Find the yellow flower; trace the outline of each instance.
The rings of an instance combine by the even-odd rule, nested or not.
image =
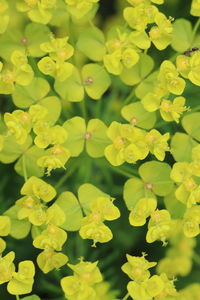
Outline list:
[[[141,226],[145,224],[146,222],[146,220],[156,208],[157,204],[157,202],[155,198],[141,198],[136,204],[132,210],[131,211],[129,217],[129,221],[131,225],[136,226]]]
[[[14,267],[13,261],[15,257],[15,253],[12,251],[5,255],[4,257],[0,256],[0,273],[1,275],[0,280],[0,284],[2,284],[11,280],[12,277],[15,270],[15,265]]]
[[[87,299],[95,300],[95,296],[96,294],[93,288],[86,284],[83,280],[79,279],[79,277],[75,276],[68,276],[61,279],[61,286],[65,294],[65,297],[70,300],[89,300]]]
[[[160,111],[162,118],[166,121],[170,122],[171,121],[175,121],[176,123],[180,123],[179,122],[180,117],[183,112],[188,110],[189,109],[185,106],[185,98],[183,97],[176,97],[172,102],[168,100],[162,100],[160,107]]]
[[[92,221],[88,218],[90,217],[84,217],[82,220],[82,224],[79,232],[80,236],[84,239],[92,239],[93,241],[93,245],[91,246],[96,247],[96,242],[105,243],[111,240],[113,236],[111,230],[107,226],[102,223],[104,222],[98,222],[98,224],[95,222],[90,222]]]
[[[163,245],[166,245],[166,239],[169,238],[169,237],[172,232],[172,223],[170,213],[165,209],[160,210],[156,209],[151,215],[151,217],[148,224],[148,231],[146,237],[146,239],[148,243],[152,243],[157,240],[161,240],[163,243]]]
[[[10,294],[15,295],[21,295],[30,293],[32,291],[32,287],[34,282],[35,268],[33,263],[34,262],[26,260],[28,261],[23,261],[19,263],[18,270],[18,272],[14,272],[12,278],[9,282],[7,286],[7,289]]]
[[[92,285],[101,282],[103,278],[98,267],[97,268],[98,261],[94,262],[95,263],[87,262],[81,260],[81,262],[75,265],[69,264],[67,265],[74,271],[74,275],[78,276],[78,277],[89,285]]]
[[[154,262],[149,262],[149,261],[145,259],[145,255],[144,253],[142,257],[132,256],[128,254],[126,255],[128,262],[123,265],[122,267],[122,271],[128,275],[131,279],[136,281],[138,282],[142,282],[150,277],[150,273],[148,270],[148,269],[153,267],[158,263]]]
[[[67,234],[65,231],[58,227],[52,224],[49,224],[45,230],[41,232],[41,234],[36,237],[33,242],[34,247],[41,249],[53,249],[59,251],[63,250],[62,249],[63,244],[66,242],[67,238]]]
[[[7,216],[0,216],[0,236],[6,236],[10,233],[11,227],[11,222],[9,217]]]
[[[166,151],[169,151],[168,143],[167,142],[169,138],[169,133],[164,133],[166,134],[162,135],[157,130],[153,129],[148,133],[146,134],[145,141],[146,141],[149,148],[150,152],[156,156],[156,158],[162,161],[164,160]]]
[[[200,17],[200,1],[198,0],[192,0],[191,9],[190,11],[191,15],[195,16]]]
[[[200,70],[200,51],[198,51],[194,53],[190,60],[190,67],[191,69],[189,73],[188,72],[188,77],[191,82],[196,85],[200,86],[200,80],[199,76]]]
[[[160,68],[160,72],[158,78],[161,82],[161,83],[165,84],[169,92],[176,95],[181,95],[183,92],[185,88],[186,83],[185,82],[182,78],[179,77],[179,74],[174,65],[171,61],[166,60],[161,64]]]
[[[67,263],[68,259],[68,258],[65,254],[56,252],[52,249],[45,249],[44,251],[40,253],[37,257],[37,263],[39,267],[45,274],[49,272],[54,269],[58,269]]]

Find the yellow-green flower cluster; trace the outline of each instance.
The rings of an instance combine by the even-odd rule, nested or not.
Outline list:
[[[194,84],[198,86],[200,86],[200,82],[198,74],[199,74],[200,66],[200,52],[195,52],[191,57],[183,55],[178,55],[176,61],[177,69],[183,77],[188,79]]]
[[[105,148],[105,155],[108,160],[112,165],[117,166],[121,165],[125,162],[132,163],[145,159],[149,153],[149,152],[155,155],[158,160],[164,160],[165,155],[165,151],[168,151],[169,149],[167,142],[169,138],[169,133],[162,135],[158,131],[154,129],[147,133],[147,132],[139,128],[134,127],[134,125],[130,124],[122,124],[114,121],[111,124],[107,132],[108,136],[113,143]]]
[[[59,81],[63,81],[65,80],[72,75],[73,67],[74,66],[70,63],[65,61],[67,60],[73,55],[74,51],[73,47],[68,43],[68,41],[69,37],[60,38],[56,39],[52,37],[50,42],[42,43],[40,47],[42,51],[49,54],[49,56],[47,56],[41,59],[38,63],[38,67],[40,71],[46,75],[49,75],[59,80]]]
[[[120,212],[118,208],[113,204],[113,199],[109,199],[109,197],[98,197],[94,199],[93,200],[89,208],[90,212],[87,216],[82,219],[81,227],[79,232],[81,237],[84,239],[91,239],[94,241],[93,246],[96,246],[97,241],[98,242],[103,243],[107,242],[111,240],[113,236],[111,231],[108,226],[104,225],[104,221],[111,221],[116,219],[120,217]]]
[[[67,4],[67,8],[70,14],[76,18],[79,19],[88,13],[93,9],[95,3],[99,2],[99,0],[65,0],[66,4]]]
[[[46,24],[51,20],[53,11],[56,7],[57,3],[57,0],[18,0],[16,5],[17,9],[21,12],[26,12],[29,18],[34,22],[43,23],[41,24]]]
[[[6,244],[5,242],[1,237],[3,236],[4,237],[8,235],[9,235],[11,228],[11,222],[9,217],[5,216],[0,216],[0,256],[1,254],[5,249],[6,248]]]
[[[51,126],[51,121],[49,118],[48,111],[47,107],[37,104],[30,106],[28,112],[20,110],[16,110],[12,113],[4,113],[4,119],[5,123],[8,129],[8,136],[10,135],[14,136],[17,144],[23,145],[30,140],[30,133],[32,129],[35,135],[34,142],[37,150],[42,149],[49,148],[45,151],[39,153],[44,153],[37,159],[37,165],[42,168],[47,168],[47,174],[50,175],[51,170],[58,168],[63,168],[70,156],[69,150],[61,145],[65,142],[68,136],[67,132],[63,127],[59,125]],[[52,148],[47,146],[52,145]]]
[[[35,269],[34,264],[33,262],[28,260],[20,262],[18,266],[18,271],[15,270],[15,266],[13,262],[13,261],[15,257],[15,253],[12,251],[10,252],[4,256],[0,255],[0,270],[1,274],[0,283],[1,284],[7,283],[7,289],[10,294],[15,295],[23,295],[31,292],[34,281]]]
[[[138,52],[140,52],[135,43],[133,35],[128,32],[121,32],[117,27],[116,32],[116,36],[113,36],[108,42],[107,40],[106,46],[108,54],[105,55],[103,59],[104,59],[104,64],[109,73],[116,74],[114,75],[119,75],[123,72],[123,68],[131,68],[137,63],[139,59],[139,55]]]
[[[0,62],[0,93],[3,94],[10,94],[14,91],[15,87],[15,83],[20,85],[25,86],[29,85],[32,80],[34,76],[34,73],[31,67],[28,63],[28,61],[27,57],[23,52],[15,50],[12,54],[10,59],[11,61],[11,66],[7,65]]]
[[[83,300],[90,299],[94,300],[97,299],[95,289],[94,290],[95,285],[103,280],[99,268],[97,267],[98,261],[93,263],[81,260],[80,263],[76,264],[77,265],[68,264],[68,266],[72,269],[74,274],[72,276],[68,276],[61,279],[61,286],[65,294],[65,297],[70,300]]]
[[[134,30],[132,36],[137,46],[143,49],[148,49],[152,42],[158,50],[163,50],[171,43],[173,27],[171,23],[172,18],[167,19],[167,18],[163,13],[159,12],[158,8],[150,3],[150,1],[143,1],[127,0],[133,7],[128,7],[124,9],[124,17],[130,27]],[[161,4],[164,2],[163,1],[151,1],[155,4]],[[148,33],[146,31],[147,27],[151,24],[152,26]]]
[[[65,254],[55,252],[57,251],[61,251],[63,245],[67,239],[67,233],[63,229],[59,228],[65,221],[65,215],[59,206],[55,203],[48,207],[47,204],[49,202],[56,196],[56,192],[54,188],[40,179],[35,177],[31,177],[23,186],[21,190],[21,194],[25,196],[16,201],[15,205],[17,212],[17,219],[22,220],[28,218],[29,222],[33,225],[37,227],[43,225],[44,230],[42,230],[40,234],[34,235],[33,246],[40,249],[45,250],[37,256],[37,260],[38,266],[42,269],[44,273],[47,273],[53,269],[58,268],[66,263],[68,259]]]
[[[147,245],[159,241],[165,246],[170,245],[157,267],[157,274],[152,275],[149,270],[158,264],[147,260],[145,252],[141,257],[127,254],[127,261],[120,269],[130,277],[127,287],[128,293],[123,299],[130,297],[135,300],[199,300],[199,285],[195,284],[177,292],[174,285],[175,277],[189,275],[192,269],[193,259],[198,263],[198,257],[195,253],[196,239],[200,232],[200,118],[198,98],[192,89],[200,86],[199,18],[194,26],[186,19],[178,19],[165,15],[165,7],[178,7],[178,0],[160,7],[165,0],[116,0],[116,11],[121,10],[121,15],[103,20],[97,13],[98,7],[104,13],[100,0],[0,0],[0,149],[0,162],[11,166],[21,178],[13,177],[21,196],[3,194],[11,172],[2,178],[0,228],[0,284],[6,283],[8,293],[17,296],[32,293],[36,266],[43,271],[41,276],[50,272],[59,278],[63,295],[67,300],[112,300],[122,296],[118,291],[110,291],[111,282],[104,281],[96,261],[92,263],[81,258],[79,264],[73,264],[79,256],[84,255],[89,260],[97,260],[98,255],[105,246],[118,250],[117,242],[123,244],[123,235],[127,240],[127,250],[137,246],[137,227],[144,226]],[[11,248],[10,237],[18,240],[28,238],[24,242],[30,242],[35,252],[40,251],[36,259],[19,261],[17,270],[14,263],[15,253]],[[190,13],[193,17],[200,17],[200,0],[191,0]],[[100,267],[104,273],[109,261],[114,264],[115,252],[113,257],[100,261]],[[67,264],[74,274],[61,272],[56,271]],[[120,199],[122,195],[128,211],[127,216],[121,203],[110,195]],[[129,232],[123,232],[123,221],[128,223]],[[122,188],[121,177],[127,177]],[[38,298],[36,294],[29,299]],[[103,187],[104,192],[96,187]],[[120,114],[125,121],[121,121]]]
[[[183,217],[183,228],[184,234],[188,237],[194,237],[198,235],[200,231],[199,227],[200,223],[199,214],[199,189],[198,178],[200,174],[199,171],[199,162],[198,158],[199,154],[199,145],[198,145],[192,149],[192,160],[190,163],[184,162],[178,162],[174,164],[171,174],[171,177],[178,185],[175,191],[176,198],[186,206],[186,210]]]
[[[157,267],[157,271],[159,274],[163,273],[163,272],[167,274],[168,278],[172,278],[170,279],[176,278],[176,276],[184,276],[188,275],[191,271],[192,267],[192,260],[194,252],[194,247],[196,246],[196,242],[195,239],[185,237],[182,231],[182,226],[181,221],[176,221],[174,222],[174,226],[176,226],[176,233],[174,230],[173,234],[170,239],[171,247],[167,250],[166,257],[160,260]]]
[[[148,269],[153,267],[158,263],[154,262],[148,262],[145,257],[145,253],[142,257],[132,256],[127,254],[127,260],[129,261],[122,266],[122,271],[128,275],[131,280],[127,286],[128,292],[132,299],[137,300],[144,299],[142,300],[163,299],[167,299],[168,296],[176,296],[177,294],[176,290],[173,283],[173,280],[169,280],[165,272],[160,275],[155,275],[151,276],[150,272]]]

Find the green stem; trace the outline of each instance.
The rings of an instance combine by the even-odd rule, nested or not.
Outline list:
[[[16,300],[20,300],[19,295],[16,295]]]
[[[76,169],[78,166],[79,161],[76,161],[69,171],[67,172],[63,175],[55,186],[55,190],[56,189],[60,188],[63,184],[72,174]]]
[[[26,166],[25,159],[25,155],[23,155],[22,158],[22,162],[23,174],[25,181],[25,183],[28,179],[27,171]]]
[[[127,293],[124,297],[124,298],[121,299],[124,300],[125,300],[129,298],[129,293]]]
[[[31,66],[34,72],[36,77],[41,77],[45,78],[45,76],[39,69],[37,65],[36,59],[32,57],[29,57],[29,63]]]
[[[194,262],[196,262],[199,266],[200,264],[200,257],[196,252],[195,254],[194,252],[193,257]]]
[[[121,106],[121,108],[125,105],[129,103],[132,99],[135,93],[135,87],[133,87],[133,88],[129,95],[126,97]]]
[[[117,167],[110,166],[110,167],[113,171],[117,173],[125,176],[129,178],[131,178],[135,175],[133,174],[132,174]]]
[[[192,36],[192,40],[191,38],[192,42],[193,43],[198,29],[200,25],[200,19],[199,17],[193,29]]]

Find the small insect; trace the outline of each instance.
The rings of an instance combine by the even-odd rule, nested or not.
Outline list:
[[[194,47],[191,49],[189,49],[183,52],[184,55],[188,56],[192,53],[197,51],[200,49],[198,47]]]

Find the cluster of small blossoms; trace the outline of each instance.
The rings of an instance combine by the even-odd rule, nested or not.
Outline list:
[[[74,51],[73,47],[68,43],[68,41],[69,37],[60,38],[56,39],[52,37],[51,41],[50,42],[42,43],[40,46],[41,50],[49,54],[49,56],[43,57],[38,63],[38,67],[41,72],[46,75],[49,75],[60,81],[64,81],[69,77],[72,75],[73,67],[74,66],[70,63],[65,61],[67,60],[73,55]]]
[[[15,83],[20,85],[25,86],[29,85],[32,80],[34,76],[34,73],[31,67],[28,63],[28,61],[27,57],[23,52],[15,50],[12,54],[10,58],[11,64],[7,66],[6,64],[4,65],[1,61],[0,64],[0,93],[3,94],[10,94],[14,91],[15,87]]]
[[[27,260],[20,262],[16,272],[14,263],[15,253],[9,249],[6,239],[8,235],[16,239],[25,239],[30,233],[33,247],[41,250],[35,261],[44,274],[60,269],[71,259],[70,242],[66,244],[69,231],[75,232],[85,247],[88,239],[93,241],[92,246],[98,249],[99,243],[107,243],[116,238],[121,242],[120,237],[111,228],[108,221],[120,224],[123,217],[122,210],[115,205],[115,199],[91,184],[86,183],[89,172],[93,172],[97,187],[110,181],[107,192],[112,195],[117,194],[110,190],[119,187],[129,212],[130,234],[147,223],[146,243],[161,241],[165,247],[169,241],[170,247],[157,266],[157,275],[151,275],[149,269],[157,264],[147,261],[145,253],[140,257],[127,255],[127,262],[121,267],[131,280],[127,285],[128,295],[135,300],[198,300],[200,285],[191,285],[177,293],[174,284],[175,276],[187,276],[191,271],[197,236],[200,232],[200,144],[199,113],[191,111],[200,109],[190,97],[190,85],[200,86],[200,59],[198,27],[199,19],[193,29],[189,21],[166,16],[158,6],[164,4],[164,0],[122,0],[124,26],[117,25],[120,16],[113,20],[114,26],[101,30],[92,23],[99,6],[99,0],[6,0],[0,0],[0,92],[2,99],[1,110],[9,110],[0,116],[0,162],[7,164],[15,163],[14,170],[26,180],[20,191],[21,197],[0,215],[0,284],[7,283],[8,294],[17,295],[32,293],[35,270],[34,262]],[[120,293],[110,292],[110,285],[104,281],[96,263],[82,260],[76,265],[68,264],[74,275],[59,278],[65,298],[69,300],[114,300]],[[162,51],[170,46],[177,52],[171,59],[165,58],[156,71],[149,49]],[[63,183],[69,176],[81,166],[85,167],[82,185],[77,189],[79,171],[70,190],[76,190],[77,196],[67,189]],[[129,177],[123,188],[112,181],[112,171]],[[191,0],[191,16],[200,17],[200,0]],[[128,91],[128,86],[133,87],[130,94],[120,106],[117,100]],[[53,188],[54,178],[64,171],[64,176]],[[51,185],[39,178],[50,176]],[[126,123],[118,119],[119,110]],[[95,18],[95,24],[99,24],[101,19]],[[174,128],[182,131],[173,134]],[[89,245],[89,255],[93,253]],[[11,251],[3,256],[3,251]],[[104,121],[97,118],[101,116]]]
[[[179,296],[178,300],[180,299],[189,300],[191,299],[198,300],[200,289],[200,285],[198,283],[194,284],[196,283],[192,284],[191,284],[182,290],[181,291],[180,289]],[[173,297],[172,299],[174,300]]]
[[[29,18],[34,22],[43,23],[41,24],[46,24],[51,20],[53,11],[56,7],[58,1],[56,0],[17,0],[16,7],[19,12],[26,12]]]
[[[96,246],[97,241],[98,242],[103,243],[107,242],[111,240],[113,236],[111,231],[108,226],[106,226],[103,222],[107,220],[107,221],[111,221],[116,219],[120,217],[120,212],[118,208],[113,204],[113,198],[109,199],[109,197],[99,197],[95,199],[94,198],[90,206],[90,212],[87,216],[82,219],[82,222],[80,230],[80,236],[84,239],[91,239],[94,241],[93,246]]]
[[[56,0],[17,0],[16,7],[19,12],[26,12],[28,17],[32,21],[38,23],[45,24],[49,23],[54,22],[54,15],[60,10],[66,10],[66,14],[71,16],[76,19],[79,19],[90,13],[94,10],[96,11],[97,7],[94,5],[100,0],[66,0],[62,1]]]
[[[79,19],[85,15],[89,13],[94,9],[96,9],[95,3],[97,3],[100,1],[98,0],[65,0],[65,1],[67,5],[67,9],[70,14],[74,17],[78,19]]]
[[[200,15],[200,4],[198,0],[192,0],[191,10],[190,11],[191,15],[199,17]]]
[[[89,299],[94,300],[98,299],[97,296],[95,289],[95,285],[103,280],[101,273],[98,267],[97,268],[98,261],[93,263],[89,262],[86,262],[81,259],[80,263],[76,264],[77,265],[68,264],[69,268],[73,269],[73,275],[62,278],[61,282],[61,286],[65,294],[65,297],[70,300],[85,300]]]
[[[175,194],[176,198],[185,205],[186,208],[183,217],[183,231],[186,237],[193,237],[197,236],[200,232],[200,206],[198,205],[199,201],[200,203],[199,196],[200,187],[198,183],[198,177],[200,176],[199,169],[199,155],[200,145],[196,145],[198,146],[193,147],[191,157],[192,155],[192,162],[176,162],[173,166],[171,173],[171,177],[178,186],[176,187]]]
[[[122,271],[128,275],[131,280],[127,286],[128,291],[131,298],[135,300],[139,300],[143,299],[145,300],[160,299],[166,299],[171,296],[175,296],[175,300],[178,295],[174,285],[173,280],[168,279],[167,275],[164,272],[159,275],[155,275],[151,276],[150,272],[148,269],[153,267],[158,263],[154,262],[150,262],[145,258],[146,254],[144,254],[140,257],[127,254],[127,262],[122,267]]]
[[[170,93],[174,95],[181,95],[183,92],[185,87],[185,83],[184,79],[180,78],[179,73],[174,65],[171,61],[166,60],[161,64],[159,73],[155,74],[157,79],[144,96],[144,98],[142,94],[141,102],[145,109],[149,112],[155,112],[156,110],[160,110],[161,117],[168,122],[174,121],[178,123],[182,113],[188,109],[185,106],[185,98],[181,96],[173,98],[173,101],[169,100]]]
[[[164,272],[167,274],[168,278],[172,279],[177,277],[178,276],[186,276],[191,272],[192,266],[192,260],[194,252],[194,248],[196,245],[196,240],[193,238],[189,238],[185,237],[182,231],[182,225],[180,220],[176,221],[175,220],[174,226],[176,226],[176,231],[174,231],[170,238],[170,242],[171,246],[166,252],[166,257],[160,260],[157,267],[157,272],[160,274]]]
[[[35,267],[33,262],[29,260],[21,261],[18,266],[18,272],[13,262],[15,258],[15,252],[11,251],[5,255],[2,254],[6,248],[6,244],[4,240],[0,237],[0,275],[1,273],[0,281],[0,285],[6,283],[7,283],[7,289],[10,294],[15,295],[21,295],[26,294],[31,292],[34,280],[35,271]],[[11,222],[9,216],[0,216],[0,236],[4,237],[10,234],[11,228]]]
[[[134,29],[132,37],[135,42],[137,46],[143,49],[148,49],[151,45],[151,41],[157,49],[162,50],[166,48],[170,44],[172,37],[173,27],[171,23],[173,17],[168,19],[164,14],[160,12],[156,6],[151,4],[151,2],[155,4],[161,4],[165,1],[143,1],[126,0],[134,7],[128,7],[124,9],[124,18],[132,29]],[[151,23],[151,28],[148,33],[146,31]]]
[[[122,124],[115,121],[111,123],[111,124],[107,132],[108,136],[113,143],[105,148],[105,155],[108,160],[112,165],[117,166],[121,165],[125,162],[130,163],[134,163],[138,161],[146,158],[149,152],[155,155],[158,160],[164,160],[165,156],[165,151],[168,151],[169,149],[167,142],[169,138],[169,134],[167,133],[163,135],[158,131],[154,129],[148,132],[142,129],[134,127],[134,124]],[[133,118],[130,122],[134,123]]]
[[[58,268],[65,264],[68,259],[66,255],[56,251],[61,251],[63,245],[67,239],[67,232],[59,227],[65,222],[65,215],[61,208],[55,203],[49,206],[46,205],[56,196],[56,192],[53,187],[37,177],[32,176],[24,184],[20,192],[23,197],[16,201],[15,205],[7,212],[8,216],[13,210],[18,220],[28,220],[29,227],[26,233],[27,235],[30,229],[31,229],[33,240],[33,247],[40,249],[44,251],[38,255],[37,260],[38,265],[43,272],[47,273],[53,269]],[[39,232],[36,228],[40,228]]]
[[[30,106],[28,112],[20,110],[16,110],[12,113],[4,113],[4,119],[5,123],[8,129],[7,137],[4,138],[9,140],[9,135],[13,136],[17,144],[24,146],[31,138],[31,130],[36,135],[34,139],[34,144],[37,150],[44,149],[48,147],[45,151],[42,152],[41,151],[37,161],[37,165],[42,168],[47,168],[47,174],[50,175],[51,170],[58,168],[63,168],[70,156],[70,151],[61,145],[66,141],[67,137],[67,133],[65,129],[61,126],[57,125],[51,126],[52,121],[50,120],[48,110],[45,106],[46,99],[51,100],[47,98],[43,101],[44,105],[35,104]],[[31,142],[29,146],[33,146]],[[54,101],[54,97],[52,100]]]

